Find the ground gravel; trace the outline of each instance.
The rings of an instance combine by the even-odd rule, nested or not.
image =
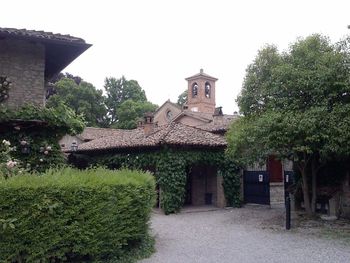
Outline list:
[[[315,235],[311,235],[302,229],[296,227],[290,231],[284,230],[284,212],[282,208],[274,209],[253,206],[237,209],[223,209],[214,211],[190,212],[166,216],[156,211],[152,216],[151,226],[156,239],[156,253],[149,258],[141,261],[145,263],[150,262],[154,263],[159,262],[173,263],[192,262],[281,262],[339,262],[343,263],[350,262],[350,245],[333,238],[325,238]]]

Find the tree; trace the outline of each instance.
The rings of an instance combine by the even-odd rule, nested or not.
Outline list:
[[[269,45],[259,51],[257,56],[252,64],[248,66],[241,93],[238,97],[237,100],[241,113],[242,113],[246,116],[254,114],[258,114],[264,111],[269,104],[269,102],[273,97],[271,96],[272,90],[274,83],[272,71],[280,64],[282,59],[276,47],[272,45]]]
[[[120,104],[120,105],[117,110],[117,114],[119,117],[118,121],[112,126],[116,128],[127,129],[133,129],[137,127],[138,120],[147,112],[151,112],[155,111],[158,107],[158,106],[147,101],[146,102],[138,101],[134,101],[130,99],[129,99]]]
[[[178,97],[177,104],[181,106],[182,106],[187,103],[188,97],[188,90],[185,90],[185,91],[181,93]]]
[[[87,126],[102,127],[106,126],[106,108],[104,102],[104,98],[101,90],[97,90],[93,85],[89,83],[84,81],[79,77],[63,77],[55,83],[54,91],[54,95],[49,97],[47,104],[48,107],[54,107],[60,102],[62,102],[72,109],[73,109],[75,113],[79,115],[83,115]]]
[[[73,74],[67,72],[63,73],[61,73],[63,72],[59,73],[56,77],[51,80],[52,83],[55,83],[65,78],[74,80],[74,81],[78,86],[82,81],[83,79],[82,78],[78,76],[74,76]]]
[[[268,46],[259,52],[253,63],[248,67],[241,94],[237,100],[241,111],[245,116],[233,125],[228,134],[229,148],[231,155],[240,159],[242,164],[264,159],[271,154],[277,155],[280,159],[286,158],[293,160],[301,175],[305,209],[310,214],[316,210],[316,197],[317,173],[324,163],[331,158],[339,158],[350,153],[350,110],[349,97],[350,93],[349,64],[350,59],[348,39],[332,45],[328,38],[318,35],[314,35],[297,41],[290,47],[289,51],[279,54],[274,46]],[[310,178],[312,194],[310,203],[309,192],[309,185]],[[254,150],[249,146],[254,145]]]
[[[146,102],[147,100],[145,92],[139,85],[137,81],[133,80],[127,80],[124,76],[118,79],[113,77],[107,78],[106,77],[104,87],[106,91],[106,104],[108,112],[109,124],[112,125],[117,122],[119,118],[118,113],[118,109],[122,103],[128,100],[131,100],[135,102]]]

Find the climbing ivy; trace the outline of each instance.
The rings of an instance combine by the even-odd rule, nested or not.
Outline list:
[[[84,124],[81,116],[77,116],[74,111],[62,103],[57,103],[56,107],[48,108],[44,107],[40,107],[33,105],[26,105],[18,109],[14,110],[10,109],[4,105],[0,105],[0,123],[6,123],[10,122],[14,120],[27,121],[33,121],[33,120],[42,122],[45,127],[52,128],[56,129],[56,133],[60,133],[62,135],[67,134],[77,134],[83,131],[84,127]]]
[[[0,125],[4,127],[0,131],[0,141],[4,140],[9,141],[14,150],[10,152],[11,158],[18,160],[22,164],[23,168],[33,171],[37,171],[41,172],[53,166],[62,165],[66,163],[65,159],[58,143],[61,138],[66,134],[73,134],[82,132],[84,125],[81,118],[63,104],[53,108],[44,108],[28,105],[16,110],[12,110],[5,107],[0,107]]]
[[[185,193],[186,179],[186,167],[189,163],[189,154],[183,153],[177,153],[173,151],[164,151],[161,155],[157,163],[157,168],[156,173],[157,181],[161,190],[160,201],[162,207],[166,214],[178,211],[184,203]]]
[[[104,166],[111,169],[118,169],[123,167],[127,168],[149,170],[154,172],[157,182],[161,190],[161,198],[160,203],[162,208],[166,214],[173,213],[179,211],[184,202],[185,196],[185,189],[188,169],[193,165],[204,164],[217,167],[218,175],[223,177],[223,185],[226,199],[229,206],[240,206],[241,202],[240,193],[240,170],[233,160],[228,159],[223,150],[213,150],[209,151],[197,150],[185,150],[169,148],[165,148],[161,150],[147,152],[143,152],[108,154],[97,156],[89,157],[81,155],[74,155],[75,162],[79,162],[79,159],[83,159],[86,163],[88,159],[90,165]]]
[[[228,158],[227,157],[222,165],[222,166],[223,167],[218,170],[218,175],[221,175],[223,178],[223,185],[226,199],[229,206],[236,207],[240,207],[241,205],[240,189],[241,185],[241,181],[240,170],[237,165]]]

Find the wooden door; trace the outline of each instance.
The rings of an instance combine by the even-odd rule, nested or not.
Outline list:
[[[280,160],[277,160],[274,156],[270,156],[268,159],[267,166],[267,170],[269,174],[270,178],[270,182],[283,182],[282,164]]]

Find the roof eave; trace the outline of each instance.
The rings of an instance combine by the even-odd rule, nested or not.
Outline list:
[[[45,79],[49,80],[59,73],[78,57],[93,45],[89,44],[82,39],[75,38],[71,40],[57,39],[51,39],[42,37],[23,35],[13,34],[5,32],[0,32],[0,38],[5,38],[9,39],[18,40],[31,41],[41,43],[45,46]]]
[[[208,75],[199,74],[186,78],[185,79],[186,81],[199,79],[202,78],[210,80],[217,81],[218,79],[219,78],[212,77]]]

